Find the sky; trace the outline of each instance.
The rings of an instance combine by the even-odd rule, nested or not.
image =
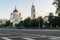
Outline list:
[[[50,11],[51,12],[55,13],[56,7],[53,5],[52,4],[54,0],[0,0],[0,19],[9,19],[10,17],[11,12],[12,13],[15,8],[15,6],[16,6],[18,10],[21,14],[22,18],[24,18],[24,19],[28,17],[31,17],[31,10],[32,2],[34,4],[36,12],[36,18],[40,16],[44,17],[45,16],[49,15]]]

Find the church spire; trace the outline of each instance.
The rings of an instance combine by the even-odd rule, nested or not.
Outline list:
[[[35,3],[32,3],[32,7],[35,7],[34,4]]]
[[[15,5],[15,10],[17,10],[16,6]]]
[[[34,3],[31,4],[34,5]]]
[[[32,0],[32,7],[34,7],[34,0]]]
[[[16,5],[15,8],[14,12],[18,12],[17,7],[16,9]]]

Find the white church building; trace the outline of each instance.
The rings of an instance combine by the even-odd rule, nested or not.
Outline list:
[[[21,13],[18,11],[16,7],[15,8],[11,14],[10,17],[10,22],[13,23],[13,27],[15,27],[15,24],[17,24],[21,21],[22,21]]]

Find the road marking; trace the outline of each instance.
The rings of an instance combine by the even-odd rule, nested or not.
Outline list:
[[[60,39],[60,37],[55,37],[51,38],[48,38],[53,40],[56,39]]]
[[[60,30],[59,30],[55,29],[57,30],[53,29],[20,29],[23,31],[60,31]]]
[[[6,37],[1,37],[2,39],[7,40],[13,40]]]
[[[39,36],[42,38],[49,37],[46,35],[41,35],[43,36]]]
[[[8,34],[0,33],[0,35],[10,35],[12,34]]]
[[[43,38],[49,37],[50,38],[56,37],[57,36],[45,35],[41,35],[35,34],[31,34],[31,36],[33,36]]]
[[[33,40],[35,39],[28,38],[24,38],[22,39],[29,40]]]

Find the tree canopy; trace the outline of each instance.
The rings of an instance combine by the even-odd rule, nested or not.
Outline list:
[[[54,0],[53,5],[56,5],[57,9],[56,10],[56,14],[57,12],[59,17],[60,15],[60,0]]]

